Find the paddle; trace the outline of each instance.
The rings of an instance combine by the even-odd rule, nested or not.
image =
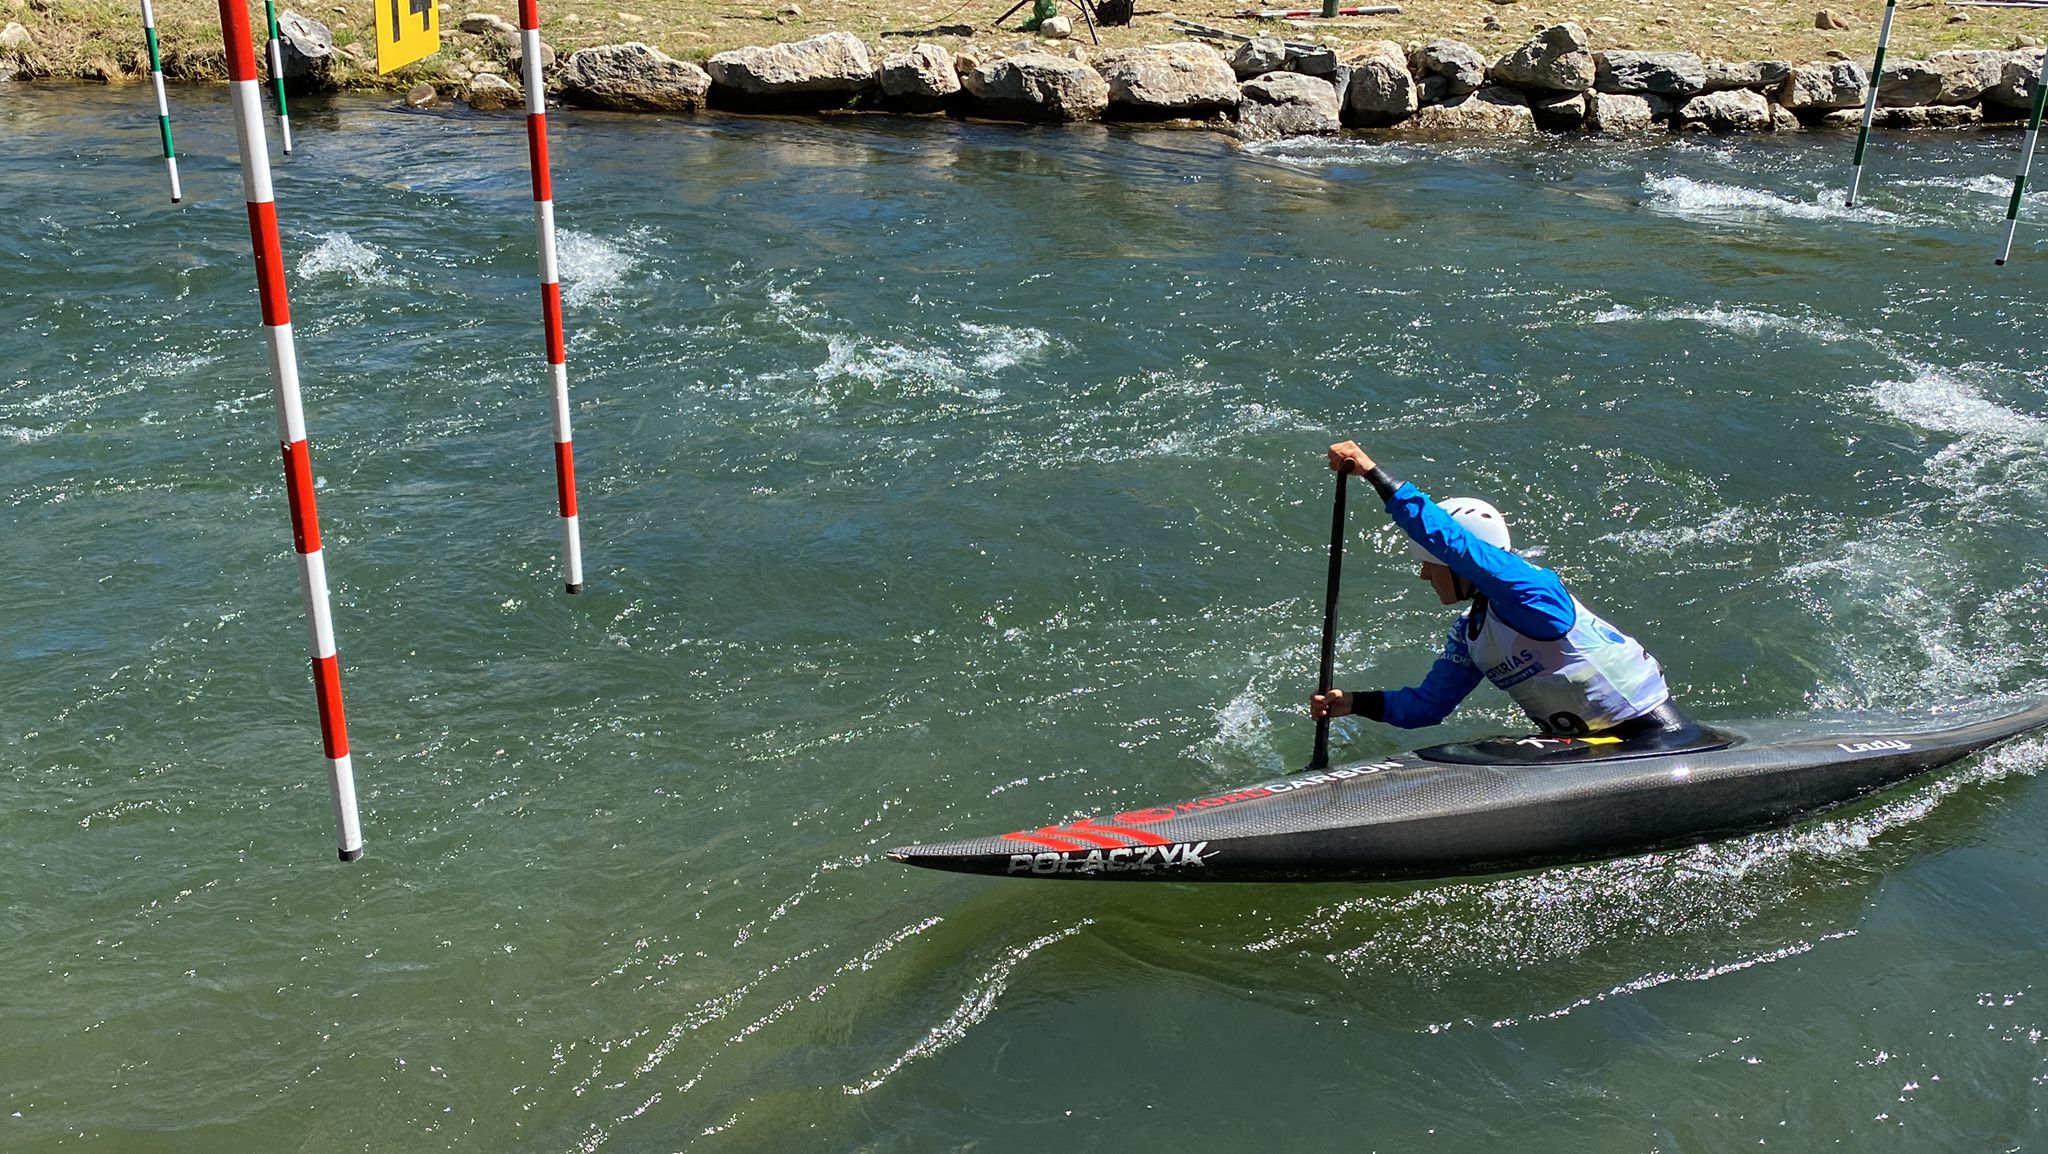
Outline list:
[[[1326,694],[1332,689],[1336,621],[1345,524],[1345,504],[1350,465],[1347,461],[1337,474],[1333,511],[1317,694]],[[1312,771],[1327,768],[1329,761],[1328,738],[1330,719],[1326,716],[1318,720],[1313,754],[1307,770]]]

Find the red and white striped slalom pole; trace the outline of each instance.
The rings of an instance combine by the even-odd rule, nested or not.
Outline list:
[[[337,825],[340,859],[353,862],[363,851],[314,492],[313,476],[301,405],[294,344],[270,174],[246,0],[218,0],[242,170],[289,505],[311,645],[313,682]]]
[[[563,570],[567,592],[574,594],[582,592],[583,578],[576,496],[562,316],[545,112],[545,92],[542,84],[537,0],[520,0],[522,75],[526,100],[530,158],[537,227],[545,346],[552,393],[553,430],[559,511],[564,533]]]

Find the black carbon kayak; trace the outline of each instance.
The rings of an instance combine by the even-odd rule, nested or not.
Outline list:
[[[1183,881],[1331,881],[1471,876],[1602,859],[1703,842],[1785,824],[1876,792],[2048,724],[2048,700],[2006,716],[1936,730],[1882,729],[1774,736],[1769,727],[1703,730],[1678,748],[1645,747],[1598,739],[1508,737],[1441,746],[1284,778],[1175,803],[1071,820],[996,836],[891,850],[888,858],[920,867],[1012,877]]]

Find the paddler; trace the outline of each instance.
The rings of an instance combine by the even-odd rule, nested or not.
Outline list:
[[[1442,652],[1419,686],[1385,691],[1333,690],[1310,698],[1314,718],[1357,716],[1408,729],[1440,723],[1484,678],[1509,694],[1546,735],[1564,737],[1602,736],[1661,745],[1686,740],[1697,728],[1673,702],[1661,666],[1641,645],[1573,598],[1556,572],[1537,566],[1512,551],[1508,524],[1494,505],[1476,498],[1452,498],[1439,504],[1413,485],[1390,475],[1353,441],[1330,445],[1327,459],[1332,470],[1360,475],[1375,488],[1420,561],[1419,575],[1446,605],[1471,602],[1451,628]]]

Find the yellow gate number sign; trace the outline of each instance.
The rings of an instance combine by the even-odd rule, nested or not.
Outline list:
[[[440,48],[439,10],[434,0],[374,0],[378,67],[381,75],[435,54]]]

